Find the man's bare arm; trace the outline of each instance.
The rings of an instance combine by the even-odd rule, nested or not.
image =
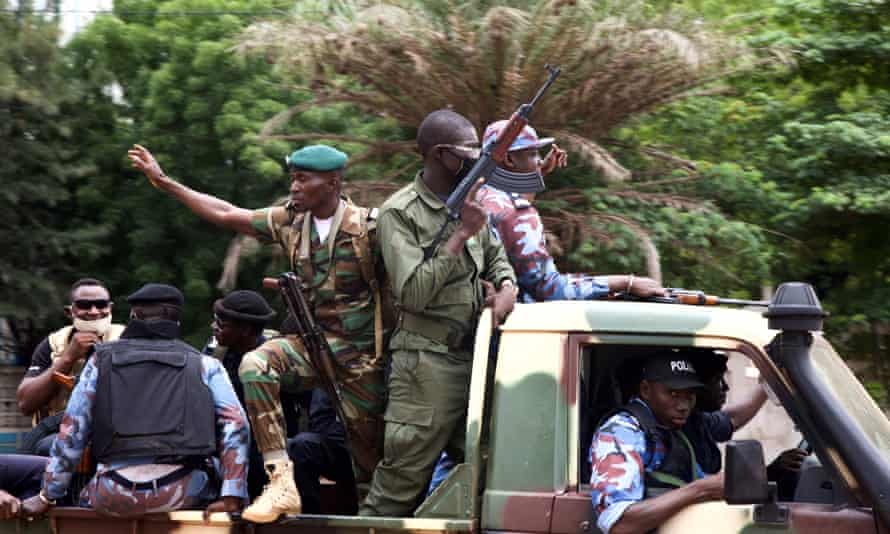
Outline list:
[[[723,474],[716,474],[700,479],[680,488],[669,491],[657,497],[640,501],[628,507],[610,530],[610,534],[643,534],[656,528],[684,508],[690,505],[723,498]]]
[[[138,169],[144,173],[154,187],[174,197],[200,217],[217,226],[223,227],[244,234],[252,236],[257,235],[251,223],[252,211],[234,205],[217,197],[196,191],[166,176],[152,154],[145,148],[138,144],[128,151],[128,157],[131,161],[133,167]]]
[[[80,359],[85,358],[99,338],[95,334],[88,332],[77,332],[72,336],[71,340],[62,355],[52,361],[51,365],[40,374],[36,376],[24,378],[17,389],[16,395],[19,408],[24,415],[31,415],[48,404],[61,386],[52,380],[53,373],[57,371],[66,375],[70,374],[75,363]]]
[[[743,398],[724,409],[724,410],[730,418],[734,430],[738,430],[747,424],[757,413],[767,399],[767,395],[762,386],[758,385],[754,390],[750,392]]]

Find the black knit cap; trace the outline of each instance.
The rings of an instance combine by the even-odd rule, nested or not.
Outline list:
[[[131,304],[159,304],[157,303],[171,304],[180,307],[184,305],[184,297],[180,290],[173,286],[164,284],[152,283],[148,283],[127,297],[127,301]]]
[[[225,298],[216,300],[213,307],[214,312],[221,318],[231,320],[263,325],[275,316],[275,312],[261,295],[253,291],[245,290],[237,290],[229,293]]]

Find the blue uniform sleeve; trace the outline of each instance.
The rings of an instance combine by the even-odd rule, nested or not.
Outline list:
[[[61,423],[58,435],[51,446],[50,457],[44,477],[44,492],[49,499],[58,499],[66,494],[75,468],[79,463],[87,444],[91,441],[92,429],[92,415],[98,376],[98,369],[95,365],[94,358],[90,358],[84,367],[79,380],[70,397]]]
[[[205,355],[202,359],[203,365],[203,379],[212,393],[215,408],[219,458],[221,466],[222,486],[220,495],[224,497],[229,496],[247,498],[247,475],[250,440],[250,430],[248,420],[226,372],[218,360]]]
[[[603,533],[607,534],[628,507],[644,498],[644,479],[648,456],[645,435],[633,418],[626,414],[617,414],[606,421],[595,434],[590,449],[590,460],[592,468],[591,481],[591,499],[598,526]]]
[[[609,292],[607,276],[593,276],[581,274],[563,274],[557,269],[546,244],[543,223],[536,208],[528,206],[522,209],[516,209],[504,203],[508,202],[489,194],[484,204],[490,215],[490,223],[503,243],[509,260],[515,271],[518,285],[525,300],[536,301],[563,300],[589,300],[607,297]]]

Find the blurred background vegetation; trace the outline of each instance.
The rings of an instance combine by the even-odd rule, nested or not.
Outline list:
[[[231,287],[258,289],[261,276],[285,267],[276,252],[212,227],[154,189],[127,166],[125,151],[134,141],[151,148],[168,173],[192,187],[249,208],[271,205],[288,191],[282,157],[306,142],[328,141],[351,154],[350,195],[372,206],[412,177],[420,165],[411,141],[421,117],[439,107],[454,107],[481,127],[507,115],[543,80],[545,62],[561,65],[564,73],[532,120],[535,127],[570,150],[570,167],[551,177],[540,203],[560,269],[598,273],[636,272],[660,276],[666,286],[694,288],[730,297],[759,298],[784,279],[812,282],[832,316],[827,331],[878,400],[886,406],[890,367],[886,345],[890,323],[890,69],[890,3],[846,0],[633,0],[521,1],[119,0],[66,43],[59,43],[59,6],[0,0],[0,134],[5,155],[0,161],[0,311],[13,327],[7,341],[25,358],[45,333],[62,324],[68,285],[81,276],[95,276],[108,282],[117,303],[117,320],[125,321],[125,296],[146,281],[173,283],[187,293],[186,338],[199,346],[209,334],[210,304]]]

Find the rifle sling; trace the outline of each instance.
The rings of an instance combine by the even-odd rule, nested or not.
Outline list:
[[[336,236],[342,223],[346,208],[346,202],[341,199],[334,216],[330,230],[326,239],[328,251],[328,268],[324,279],[320,280],[317,284],[313,284],[314,273],[310,256],[312,219],[312,214],[308,212],[304,215],[302,229],[299,235],[298,255],[296,259],[299,265],[307,282],[314,288],[319,286],[325,282],[331,273],[331,267],[334,262],[334,250],[336,242]]]

